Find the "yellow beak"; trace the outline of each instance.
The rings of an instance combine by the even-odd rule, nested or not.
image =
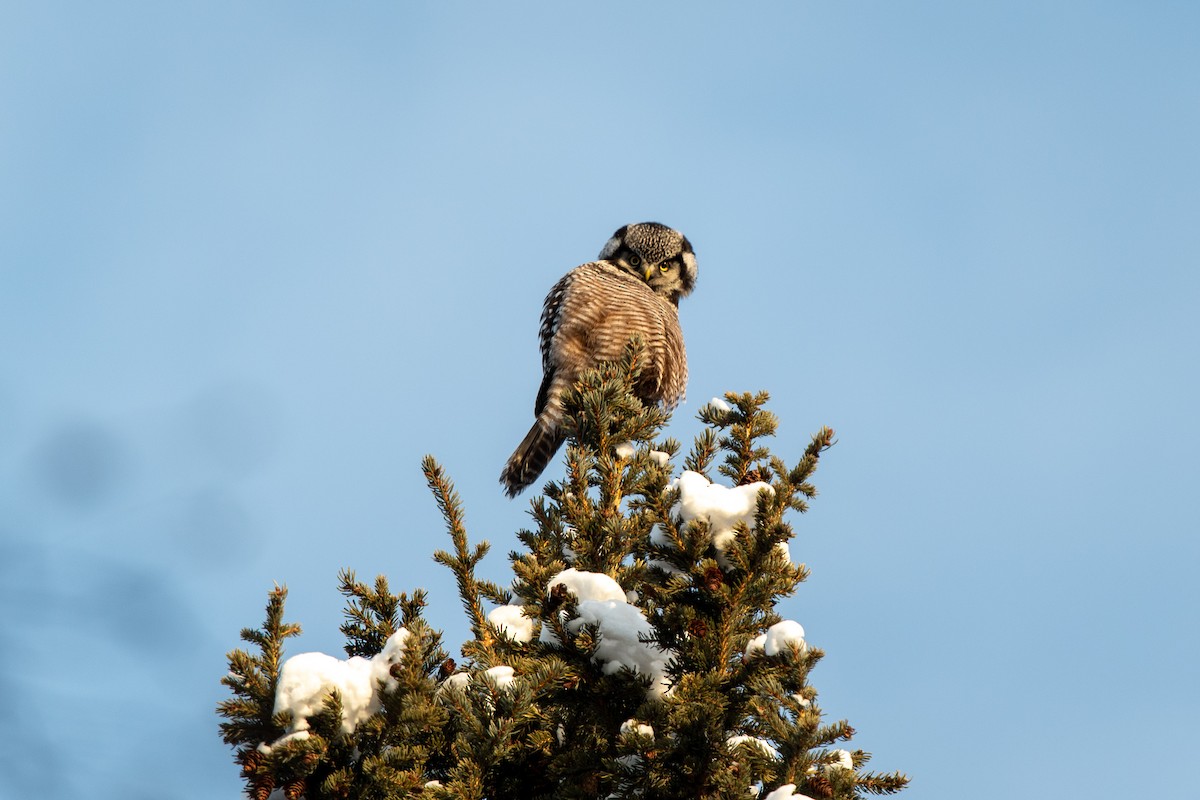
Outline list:
[[[648,283],[653,273],[653,269],[652,266],[647,265],[644,269],[644,273],[645,279]]]

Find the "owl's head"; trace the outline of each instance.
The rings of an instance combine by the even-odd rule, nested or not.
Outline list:
[[[663,295],[677,306],[680,298],[689,294],[693,290],[697,276],[697,263],[690,241],[679,232],[657,222],[645,222],[626,225],[617,230],[601,251],[599,258],[606,261],[646,282],[654,292]]]

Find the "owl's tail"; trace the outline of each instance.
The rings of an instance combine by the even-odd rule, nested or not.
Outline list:
[[[500,477],[500,482],[504,484],[506,493],[510,498],[514,497],[535,481],[545,469],[565,439],[560,426],[539,417],[506,463]]]

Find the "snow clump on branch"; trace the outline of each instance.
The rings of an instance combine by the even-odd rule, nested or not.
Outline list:
[[[849,750],[841,749],[837,749],[830,752],[836,759],[835,761],[825,765],[826,772],[835,769],[839,769],[854,770],[854,764],[853,757]]]
[[[725,554],[736,538],[735,527],[742,522],[753,532],[759,492],[765,490],[774,495],[774,488],[766,482],[758,481],[735,487],[728,487],[710,482],[703,474],[692,471],[683,471],[680,476],[669,484],[668,489],[679,489],[679,500],[672,512],[679,514],[685,524],[698,520],[707,520],[711,540],[716,551],[716,558],[722,569],[728,570],[733,567]],[[658,545],[669,544],[669,539],[660,526],[656,526],[651,534],[651,541]],[[655,560],[652,565],[671,571],[670,567],[663,562]],[[784,557],[791,558],[784,543]]]
[[[763,738],[743,734],[727,736],[727,744],[731,750],[743,744],[746,744],[756,748],[769,758],[777,760],[780,758],[780,753],[771,742]]]
[[[654,737],[654,728],[648,724],[640,723],[635,719],[630,718],[621,724],[619,731],[621,736],[636,735],[644,736],[653,739]]]
[[[723,399],[718,397],[713,397],[706,405],[717,411],[724,413],[728,413],[733,410],[729,403]]]
[[[507,689],[511,687],[515,680],[515,671],[513,667],[505,665],[498,665],[488,669],[483,673],[491,678],[498,689]]]
[[[274,713],[290,712],[292,718],[288,730],[288,736],[309,729],[308,718],[319,712],[335,689],[340,696],[342,707],[342,730],[349,735],[362,722],[381,709],[380,689],[394,692],[399,682],[391,676],[390,667],[400,661],[409,632],[401,628],[389,637],[380,653],[369,659],[357,656],[344,660],[316,652],[298,654],[287,659],[282,666],[276,690]]]
[[[637,451],[633,442],[623,442],[618,444],[614,448],[614,453],[619,459],[626,460],[631,460]],[[664,466],[669,462],[670,454],[666,452],[652,449],[648,451],[649,458],[660,466]]]
[[[497,689],[506,690],[512,687],[515,681],[515,671],[513,667],[505,665],[497,665],[485,670],[481,671],[474,676],[468,671],[457,672],[445,678],[439,687],[439,691],[444,688],[454,689],[465,692],[475,676],[485,676],[490,678]]]
[[[806,795],[796,793],[796,784],[789,783],[783,785],[766,795],[762,800],[812,800]]]
[[[802,652],[807,648],[804,638],[804,628],[798,623],[791,620],[784,620],[769,627],[765,633],[751,639],[747,644],[744,658],[749,659],[761,653],[771,658],[786,650],[790,645],[794,645]]]
[[[518,643],[526,643],[532,639],[533,627],[533,620],[522,614],[522,605],[504,605],[496,608],[487,614],[487,621]]]
[[[652,627],[639,608],[627,602],[627,594],[614,579],[605,574],[588,572],[569,568],[551,578],[547,587],[548,594],[560,583],[577,599],[577,616],[566,623],[566,629],[576,634],[585,624],[598,628],[597,643],[593,658],[603,664],[604,674],[615,674],[625,667],[650,679],[649,693],[660,697],[668,691],[667,663],[674,654],[646,641],[653,633]],[[543,626],[540,639],[543,643],[558,644],[557,638],[548,626]]]

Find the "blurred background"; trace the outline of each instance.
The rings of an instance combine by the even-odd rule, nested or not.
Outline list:
[[[700,283],[680,309],[692,367],[689,397],[668,431],[687,444],[700,429],[695,410],[723,391],[769,390],[783,426],[774,448],[792,462],[821,424],[839,433],[815,480],[821,491],[790,549],[814,575],[783,607],[829,655],[812,676],[827,714],[853,723],[875,769],[909,772],[913,798],[1169,796],[1197,749],[1198,537],[1191,497],[1196,479],[1200,273],[1200,8],[1190,3],[767,2],[735,10],[723,4],[0,2],[0,797],[210,798],[239,796],[239,773],[216,730],[226,657],[244,626],[257,626],[274,582],[290,587],[288,616],[306,631],[288,650],[341,654],[339,568],[388,576],[395,590],[430,589],[429,617],[454,651],[468,633],[448,574],[430,555],[449,542],[418,466],[432,452],[458,483],[472,536],[494,544],[484,574],[502,582],[529,504],[502,497],[498,471],[529,425],[541,370],[535,333],[545,291],[628,221],[659,220],[685,231],[699,253]]]

